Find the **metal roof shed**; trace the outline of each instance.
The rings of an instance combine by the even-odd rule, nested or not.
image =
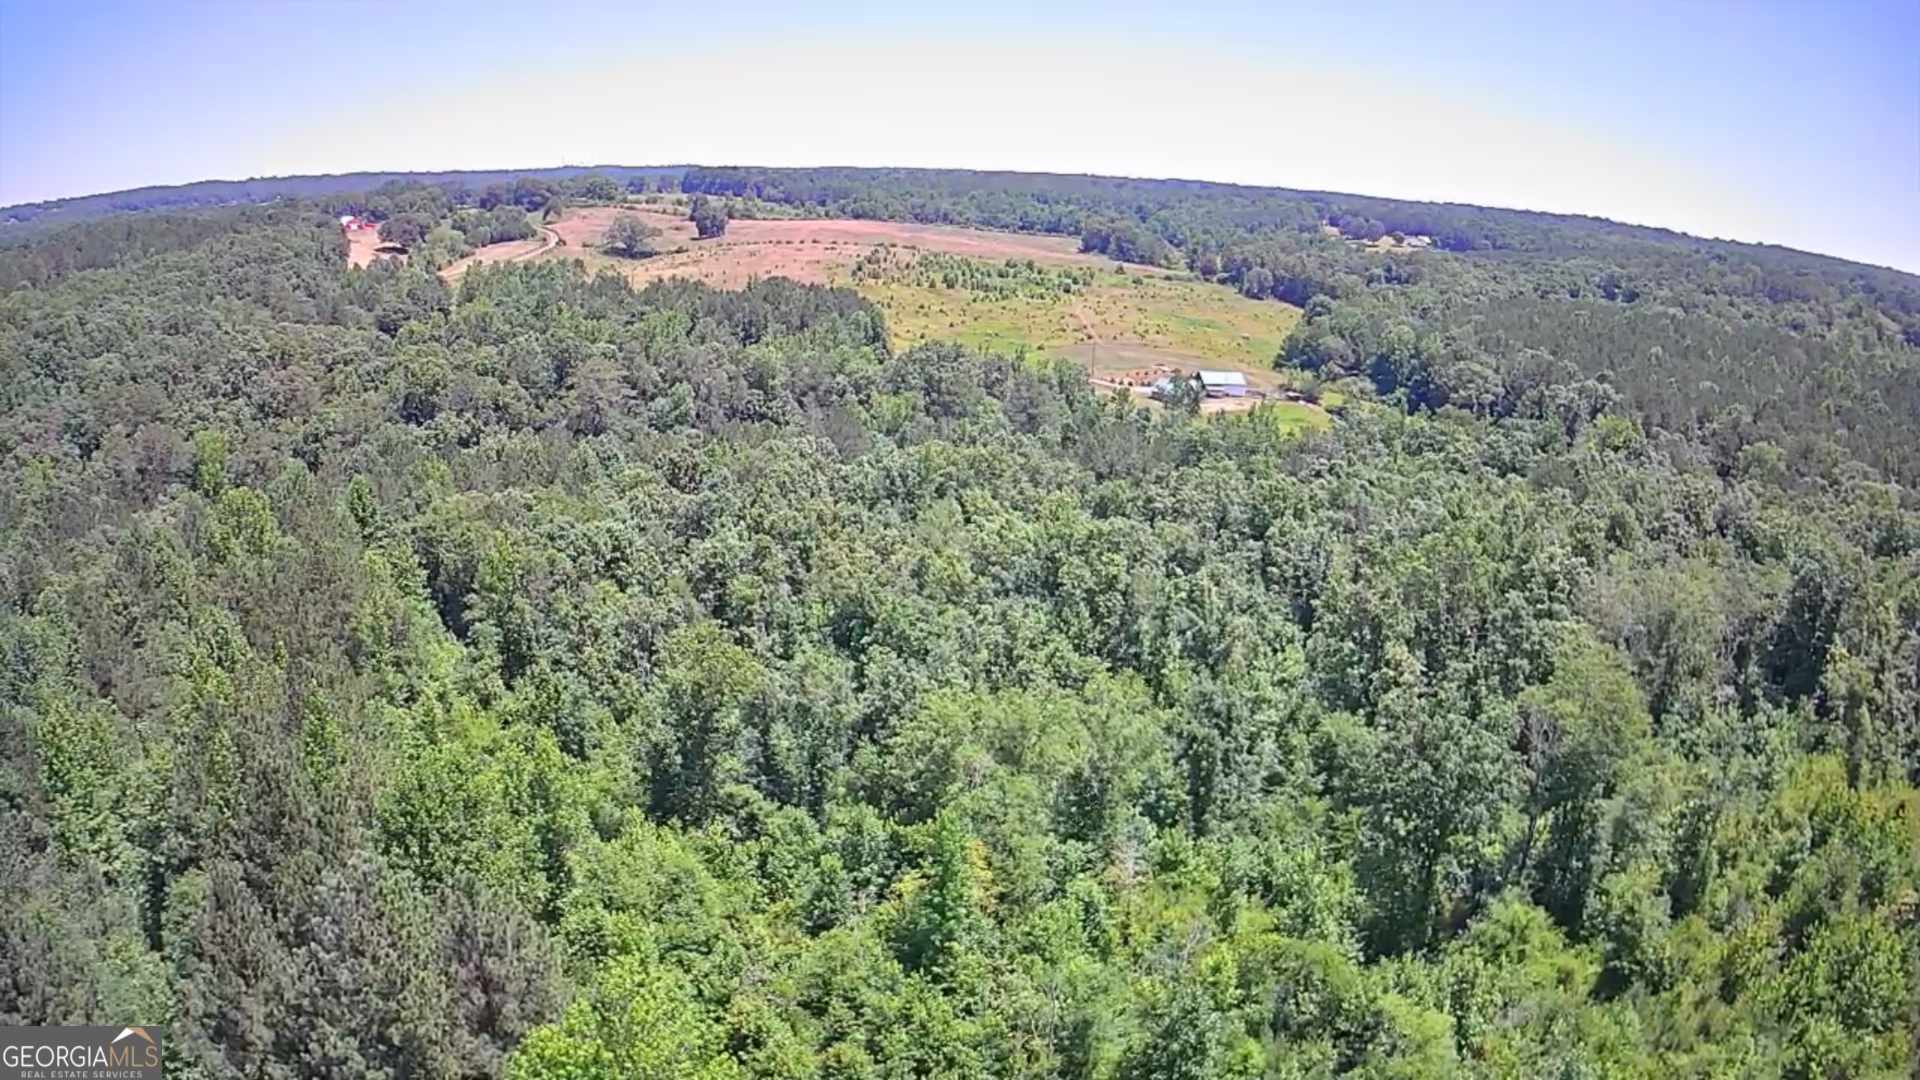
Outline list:
[[[1195,373],[1206,395],[1212,397],[1245,397],[1249,389],[1245,375],[1236,371],[1212,371],[1202,370]]]

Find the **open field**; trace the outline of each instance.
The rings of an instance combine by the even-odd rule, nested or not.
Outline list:
[[[1269,363],[1300,316],[1296,308],[1245,298],[1228,288],[1155,268],[1118,265],[1108,258],[1081,253],[1072,238],[875,221],[835,219],[734,221],[723,238],[695,240],[691,223],[681,215],[614,207],[572,209],[551,227],[562,243],[538,258],[581,258],[593,269],[610,268],[638,283],[682,276],[736,289],[759,277],[784,276],[805,282],[851,286],[876,302],[887,315],[894,345],[903,348],[938,338],[1001,351],[1024,348],[1043,355],[1073,355],[1074,348],[1096,342],[1190,366],[1203,363],[1247,371],[1259,386],[1274,385]],[[884,244],[908,256],[930,252],[998,263],[1030,259],[1038,266],[1085,269],[1092,283],[1069,294],[1005,296],[894,279],[856,280],[855,263]],[[611,220],[623,213],[635,214],[662,232],[656,243],[663,254],[636,262],[596,251]]]
[[[551,226],[563,240],[554,257],[595,259],[595,250],[614,218],[631,213],[662,232],[655,244],[664,254],[638,261],[605,257],[605,262],[638,283],[670,277],[693,278],[723,287],[739,287],[758,277],[781,276],[815,284],[845,284],[847,268],[870,248],[885,244],[992,260],[1029,259],[1051,265],[1112,267],[1111,260],[1078,251],[1078,242],[1068,237],[992,232],[954,227],[843,219],[734,220],[723,237],[699,241],[684,214],[631,207],[588,207],[572,209]]]
[[[592,270],[614,270],[638,284],[677,276],[737,289],[757,278],[783,276],[804,282],[851,287],[875,302],[886,315],[893,346],[903,349],[932,340],[952,340],[981,349],[1066,358],[1084,366],[1096,383],[1163,363],[1184,370],[1206,367],[1242,371],[1256,393],[1275,393],[1285,385],[1270,363],[1301,315],[1290,305],[1248,299],[1230,288],[1164,270],[1121,264],[1079,251],[1074,239],[878,221],[835,219],[735,220],[724,237],[699,241],[683,212],[637,207],[577,207],[544,228],[553,238],[489,246],[442,271],[450,281],[479,260],[580,259]],[[611,222],[630,213],[658,230],[659,255],[634,261],[598,250]],[[914,274],[914,267],[934,261],[943,269],[961,269],[989,280],[953,287],[936,274]],[[1329,419],[1317,405],[1274,402],[1301,424],[1322,425]],[[1030,288],[994,288],[1009,259],[1035,266],[1020,276]],[[1250,410],[1259,399],[1212,399],[1203,407],[1208,412]],[[877,257],[889,272],[871,272]]]
[[[404,258],[404,253],[398,250],[383,252],[378,250],[382,245],[375,230],[369,229],[355,229],[344,231],[348,244],[348,262],[351,267],[363,268],[369,265],[376,259],[384,256],[397,255]]]
[[[1026,347],[1055,354],[1079,356],[1077,346],[1124,347],[1144,365],[1154,354],[1169,362],[1204,362],[1241,369],[1271,381],[1270,362],[1299,318],[1298,310],[1276,302],[1251,300],[1226,287],[1192,279],[1098,271],[1091,286],[1076,295],[1040,299],[985,297],[959,290],[888,284],[860,288],[885,309],[896,344],[908,346],[931,339],[956,339],[987,348]]]
[[[694,242],[694,230],[685,212],[640,206],[593,206],[570,208],[548,226],[559,236],[564,255],[570,257],[589,251],[601,243],[610,224],[618,217],[628,215],[638,216],[648,224],[660,230],[662,234],[657,243],[664,250]]]
[[[1300,317],[1298,309],[1271,301],[1254,301],[1218,284],[1171,276],[1139,276],[1102,269],[1093,273],[1091,284],[1071,294],[997,297],[967,290],[901,282],[854,283],[886,312],[893,344],[902,347],[940,338],[1000,351],[1024,349],[1069,359],[1082,366],[1097,385],[1123,386],[1131,382],[1142,397],[1156,365],[1184,371],[1206,368],[1241,371],[1258,397],[1207,399],[1203,413],[1250,411],[1289,385],[1270,363]],[[1320,406],[1301,402],[1266,401],[1281,427],[1324,427],[1332,420]]]
[[[542,254],[554,248],[561,242],[556,230],[541,226],[535,236],[520,240],[509,241],[483,246],[472,253],[447,265],[440,272],[443,279],[449,282],[455,281],[474,265],[480,262],[508,262],[525,260]]]

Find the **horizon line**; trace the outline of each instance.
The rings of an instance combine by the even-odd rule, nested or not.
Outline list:
[[[146,191],[189,188],[200,185],[363,177],[412,177],[531,173],[570,169],[588,172],[598,169],[757,169],[791,171],[830,170],[948,172],[1192,184],[1313,196],[1332,196],[1574,219],[1665,233],[1682,240],[1762,248],[1823,259],[1920,278],[1920,267],[1914,270],[1790,246],[1781,242],[1695,234],[1679,228],[1607,217],[1600,214],[1481,203],[1293,187],[1270,183],[1250,183],[1184,177],[961,166],[877,165],[828,164],[788,165],[682,162],[662,164],[628,164],[613,162],[497,167],[405,169],[353,169],[336,172],[302,172],[255,175],[241,178],[215,177],[168,183],[156,183],[27,201],[0,206],[0,215],[21,208],[51,207],[57,211],[59,204]],[[131,214],[154,211],[117,211]]]

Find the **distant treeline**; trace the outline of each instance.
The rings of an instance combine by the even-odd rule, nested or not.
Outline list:
[[[679,182],[675,169],[618,169],[613,172],[566,170],[573,175],[553,177],[499,173],[420,174],[458,178],[433,182],[389,178],[375,188],[338,191],[305,202],[305,208],[378,221],[381,239],[411,250],[430,239],[435,266],[465,254],[478,246],[530,236],[535,232],[524,211],[558,215],[569,201],[614,201],[633,193],[672,190]],[[290,206],[298,197],[273,195],[279,201],[173,211],[162,201],[143,208],[153,213],[103,211],[104,215],[79,220],[66,212],[0,228],[0,289],[46,285],[74,272],[118,266],[142,258],[188,248],[215,237],[255,227],[271,217],[273,206]],[[380,180],[389,174],[360,174]]]
[[[180,185],[142,187],[131,190],[0,207],[0,224],[70,224],[121,213],[164,210],[183,210],[269,202],[281,199],[317,199],[368,192],[392,185],[424,185],[473,190],[520,180],[560,181],[583,176],[600,176],[624,185],[641,178],[671,183],[685,170],[686,166],[565,166],[550,168],[509,170],[458,170],[439,172],[372,172],[256,178],[236,181],[212,180]],[[6,237],[8,229],[0,228],[0,238]]]
[[[1725,260],[1747,259],[1789,275],[1856,281],[1899,302],[1907,312],[1920,311],[1920,280],[1912,275],[1780,247],[1701,239],[1664,229],[1622,224],[1602,218],[1198,181],[1114,178],[1078,175],[909,169],[695,167],[684,170],[683,191],[748,196],[776,203],[801,204],[852,217],[977,226],[1039,233],[1078,234],[1101,230],[1131,239],[1130,225],[1142,227],[1205,273],[1214,269],[1213,258],[1239,238],[1297,233],[1317,236],[1330,225],[1345,239],[1372,240],[1391,235],[1430,237],[1441,250],[1521,252],[1553,256],[1602,253],[1626,245],[1652,245]]]

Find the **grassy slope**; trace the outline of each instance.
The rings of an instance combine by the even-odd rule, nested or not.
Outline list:
[[[1227,286],[1178,275],[1101,266],[1091,287],[1073,295],[999,297],[975,291],[889,280],[855,281],[851,269],[859,245],[832,245],[829,250],[840,250],[826,276],[830,282],[851,287],[875,302],[887,316],[892,344],[900,350],[933,340],[957,341],[981,349],[1006,352],[1024,349],[1038,355],[1068,357],[1106,375],[1165,362],[1189,368],[1202,365],[1243,371],[1255,387],[1272,390],[1284,381],[1272,368],[1273,359],[1302,315],[1298,308],[1269,300],[1250,300]],[[610,269],[632,276],[637,264],[595,251],[596,229],[590,229],[547,257],[583,260],[590,270]],[[1296,415],[1297,423],[1325,423],[1323,411],[1298,405],[1276,409],[1276,414]],[[677,214],[672,222],[648,220],[667,229],[660,242],[665,247],[686,246]],[[688,267],[694,276],[713,279],[720,265],[707,260]],[[766,253],[744,245],[714,250],[750,260]],[[654,210],[678,196],[653,196]],[[572,233],[564,219],[558,226],[563,233]]]
[[[1274,302],[1248,300],[1227,287],[1195,280],[1101,271],[1093,287],[1076,296],[999,299],[965,291],[896,283],[869,283],[856,286],[886,311],[895,346],[908,347],[928,340],[947,339],[993,349],[1027,348],[1047,354],[1076,355],[1075,347],[1098,341],[1119,364],[1150,363],[1154,352],[1269,375],[1272,359],[1301,314],[1296,308]]]

